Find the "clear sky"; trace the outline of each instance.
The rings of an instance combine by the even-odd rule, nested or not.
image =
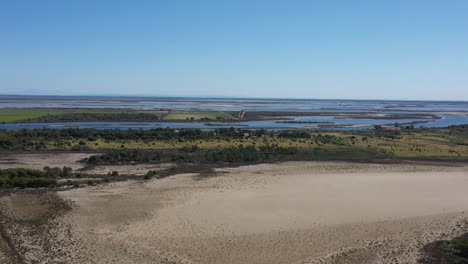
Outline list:
[[[212,0],[118,1],[80,0],[72,1],[56,0],[6,1],[0,1],[0,94],[48,94],[200,96],[303,98],[468,100],[468,0],[378,0],[358,1],[309,0],[299,1]]]

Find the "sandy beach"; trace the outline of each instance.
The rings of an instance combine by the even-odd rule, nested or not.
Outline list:
[[[216,177],[202,177],[196,174],[182,174],[163,179],[144,182],[129,181],[63,191],[58,194],[74,202],[75,208],[60,220],[62,225],[70,227],[70,238],[67,247],[73,263],[417,263],[424,245],[438,239],[447,239],[467,231],[465,220],[468,201],[466,190],[468,183],[467,167],[426,166],[406,164],[374,164],[335,162],[291,162],[278,164],[267,164],[220,169]]]

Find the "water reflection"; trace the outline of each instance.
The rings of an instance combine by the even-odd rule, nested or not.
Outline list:
[[[6,124],[0,124],[0,129],[23,129],[46,128],[60,129],[67,128],[85,128],[108,129],[149,129],[162,127],[175,128],[190,128],[209,129],[233,127],[259,129],[263,128],[272,130],[279,129],[319,129],[318,125],[330,125],[355,126],[357,127],[335,128],[324,127],[323,129],[348,130],[351,129],[371,129],[375,125],[380,125],[416,121],[431,121],[428,123],[416,124],[415,127],[445,127],[451,125],[455,125],[468,124],[468,116],[449,115],[443,114],[441,119],[364,119],[339,118],[338,119],[333,116],[312,116],[290,117],[292,121],[303,122],[311,122],[309,123],[288,123],[283,121],[271,120],[240,122],[221,123],[217,122],[181,122],[169,123],[147,122],[83,122],[61,123],[28,123]]]

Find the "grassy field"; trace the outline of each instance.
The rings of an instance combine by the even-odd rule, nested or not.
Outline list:
[[[255,131],[233,129],[222,129],[218,131],[182,130],[166,129],[162,128],[148,131],[133,131],[78,129],[14,131],[0,131],[0,149],[11,150],[73,150],[77,151],[90,150],[138,149],[175,150],[195,146],[200,149],[218,149],[241,146],[249,146],[260,147],[268,145],[273,145],[286,148],[290,147],[302,150],[326,150],[335,151],[356,149],[361,150],[366,149],[370,151],[375,150],[385,154],[389,157],[411,159],[468,160],[468,129],[464,126],[457,126],[449,128],[430,129],[424,128],[413,129],[409,128],[400,131],[366,130],[344,132],[318,132],[295,131],[287,132]],[[22,114],[34,114],[25,110]],[[20,110],[13,113],[18,117]],[[36,114],[46,114],[49,112],[41,112]],[[179,117],[185,114],[179,113]]]
[[[0,109],[0,122],[17,122],[19,121],[48,116],[58,116],[68,114],[135,114],[142,113],[147,114],[164,115],[166,112],[154,111],[133,111],[131,110],[105,109],[56,109],[36,108],[38,109]],[[163,120],[193,120],[197,121],[204,120],[217,120],[221,121],[226,120],[236,120],[238,119],[227,113],[217,112],[181,112],[177,113],[170,113],[164,116]]]
[[[254,145],[258,147],[273,144],[283,147],[295,147],[301,149],[310,149],[315,148],[332,150],[336,149],[371,148],[391,154],[398,158],[419,159],[468,159],[468,145],[453,143],[450,138],[444,138],[440,136],[418,134],[410,135],[403,135],[397,139],[393,139],[374,137],[367,137],[358,135],[354,136],[345,135],[337,133],[322,133],[323,136],[328,135],[333,135],[342,139],[342,144],[328,144],[318,143],[311,139],[294,139],[271,137],[262,139],[249,137],[242,139],[220,140],[195,140],[191,141],[169,140],[148,141],[134,140],[126,140],[106,141],[102,139],[98,139],[94,141],[83,140],[87,146],[94,150],[107,149],[158,149],[162,150],[173,149],[178,149],[189,146],[197,146],[203,149],[210,149],[230,147]],[[67,140],[58,145],[54,141],[48,144],[48,149],[55,149],[70,148],[78,143],[79,140]]]
[[[179,112],[177,113],[171,113],[167,114],[164,118],[164,120],[202,120],[206,119],[213,120],[236,120],[238,119],[229,114],[220,112]]]
[[[130,112],[127,110],[110,110],[102,109],[104,110],[94,109],[47,109],[0,109],[0,122],[13,122],[18,121],[50,115],[61,115],[71,113],[91,113],[106,114],[123,113]]]

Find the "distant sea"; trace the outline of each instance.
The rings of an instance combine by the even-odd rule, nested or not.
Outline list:
[[[228,111],[237,111],[241,110],[258,111],[315,111],[319,110],[362,111],[468,111],[468,102],[464,101],[413,101],[379,100],[311,99],[263,99],[259,98],[255,99],[249,98],[199,98],[177,97],[122,97],[100,96],[32,96],[0,95],[0,108],[38,108],[118,108],[141,109],[162,109],[185,110]]]

